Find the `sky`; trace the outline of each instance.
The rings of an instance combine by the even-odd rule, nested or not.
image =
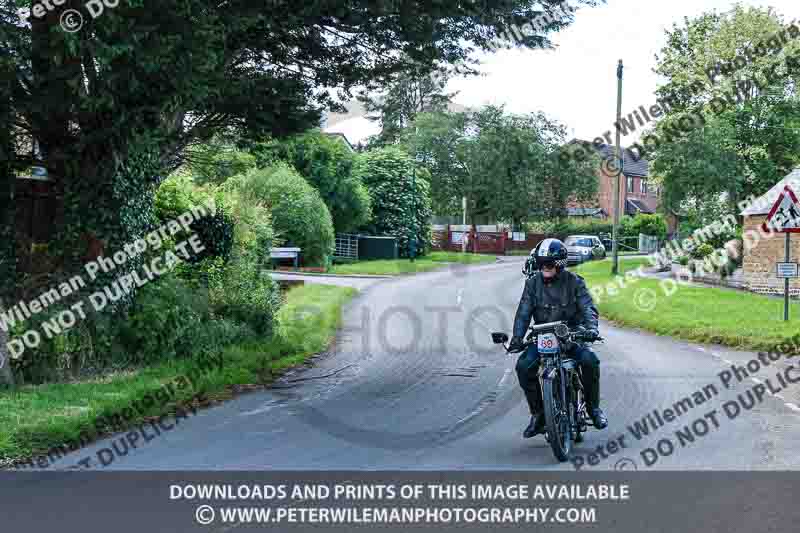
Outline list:
[[[659,84],[659,78],[652,70],[655,65],[655,56],[666,42],[665,31],[686,17],[693,18],[707,11],[725,12],[737,2],[726,0],[608,0],[604,5],[582,8],[575,13],[575,22],[565,30],[550,35],[556,48],[552,50],[502,50],[481,56],[483,76],[451,80],[447,88],[449,92],[458,92],[453,101],[467,107],[476,108],[486,104],[503,104],[508,111],[516,113],[542,112],[566,126],[570,137],[592,140],[612,128],[615,121],[617,91],[616,68],[619,60],[623,59],[624,71],[622,112],[626,115],[643,104],[647,109],[656,102],[655,91]],[[339,123],[328,130],[343,132],[353,144],[378,131],[378,125],[360,117]],[[800,0],[740,0],[740,4],[774,8],[788,22],[800,18]],[[638,141],[638,134],[632,134],[622,139],[624,146]]]

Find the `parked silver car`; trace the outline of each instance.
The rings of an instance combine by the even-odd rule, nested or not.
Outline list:
[[[598,236],[589,235],[573,235],[566,238],[564,242],[568,251],[568,264],[578,264],[595,259],[601,259],[606,257],[606,250]]]

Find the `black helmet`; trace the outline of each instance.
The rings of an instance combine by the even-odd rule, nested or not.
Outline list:
[[[528,277],[532,276],[542,265],[554,263],[559,271],[567,266],[568,258],[567,248],[562,241],[552,238],[542,240],[531,252],[523,269],[523,274]]]
[[[540,242],[532,252],[531,254],[535,261],[538,268],[540,268],[544,265],[554,263],[559,270],[567,266],[568,260],[568,252],[566,247],[562,241],[554,238],[547,238]]]

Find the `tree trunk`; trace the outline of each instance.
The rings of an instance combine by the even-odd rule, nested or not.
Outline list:
[[[7,387],[13,387],[15,383],[13,372],[11,370],[11,363],[9,351],[7,347],[8,339],[8,335],[4,330],[0,329],[0,389]],[[0,312],[5,311],[4,307],[0,304]]]
[[[0,313],[6,309],[3,303],[6,297],[11,297],[15,287],[16,276],[15,231],[14,232],[15,213],[13,200],[15,179],[11,166],[13,147],[10,128],[11,106],[11,91],[10,80],[5,83],[0,83]],[[14,379],[10,364],[10,355],[7,347],[8,335],[4,330],[0,329],[0,388],[14,385]],[[8,74],[11,66],[0,61],[0,73]],[[11,80],[10,76],[2,75],[0,79]]]

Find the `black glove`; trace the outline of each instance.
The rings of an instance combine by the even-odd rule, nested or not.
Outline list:
[[[583,337],[585,341],[591,342],[596,341],[600,336],[598,330],[594,329],[588,329],[583,333]]]
[[[523,343],[523,339],[521,337],[513,336],[509,344],[508,351],[510,352],[521,351]]]

